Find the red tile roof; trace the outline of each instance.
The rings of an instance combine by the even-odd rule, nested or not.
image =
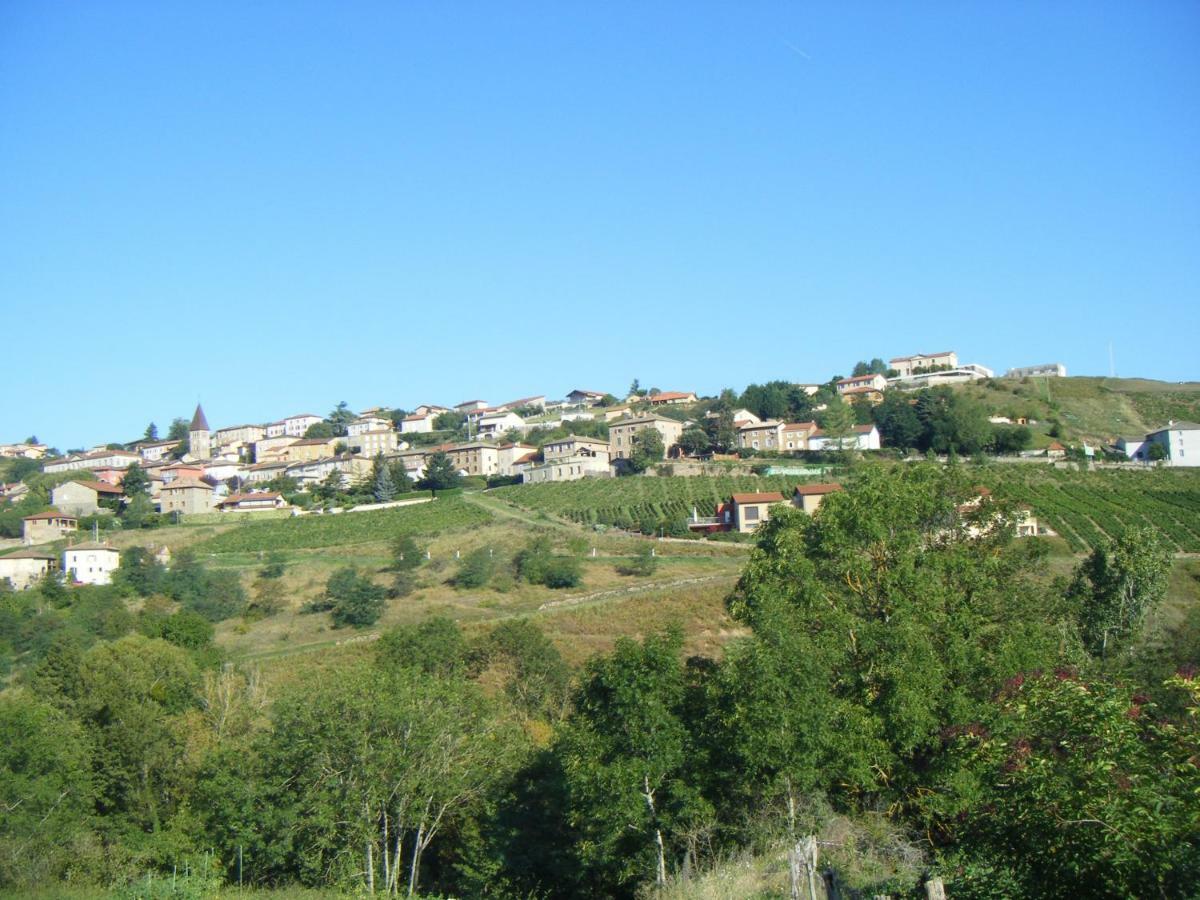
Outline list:
[[[835,483],[816,483],[812,484],[799,485],[795,488],[794,494],[803,496],[822,495],[844,490],[841,484]]]
[[[56,519],[65,519],[73,521],[77,521],[76,517],[64,513],[53,511],[48,511],[41,513],[23,517],[23,521],[32,521]]]

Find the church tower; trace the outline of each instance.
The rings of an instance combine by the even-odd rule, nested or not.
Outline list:
[[[210,429],[200,403],[198,404],[189,428],[189,452],[191,457],[202,460],[211,458],[212,450]]]

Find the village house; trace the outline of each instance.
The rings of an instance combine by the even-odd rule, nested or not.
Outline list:
[[[200,480],[188,477],[174,479],[164,484],[160,494],[160,509],[163,514],[176,516],[209,513],[212,509],[213,488]]]
[[[138,452],[144,461],[151,462],[156,462],[161,460],[168,456],[173,449],[178,445],[178,441],[155,441],[157,442],[138,444]]]
[[[285,475],[289,462],[278,460],[253,464],[247,469],[245,479],[249,483],[253,484],[269,482],[277,477]]]
[[[1066,457],[1067,449],[1064,445],[1057,441],[1052,441],[1048,446],[1046,452],[1046,457],[1053,459],[1060,459]]]
[[[119,567],[120,555],[118,550],[106,543],[86,542],[70,546],[63,552],[62,570],[74,584],[102,585],[112,584],[112,574]]]
[[[27,545],[46,543],[74,534],[78,528],[77,517],[53,510],[23,518],[23,543]]]
[[[765,522],[769,520],[771,507],[786,501],[780,492],[755,492],[753,493],[736,493],[732,495],[729,511],[730,524],[733,530],[743,533],[748,533],[756,530]]]
[[[566,400],[569,404],[579,406],[596,406],[603,400],[606,394],[602,392],[574,389],[566,396]]]
[[[869,391],[882,392],[887,386],[887,379],[882,374],[869,374],[842,379],[835,383],[839,395],[865,390]]]
[[[602,408],[599,414],[605,422],[610,422],[635,415],[633,404],[629,403],[622,403],[611,406]]]
[[[15,504],[25,497],[29,491],[29,486],[22,482],[11,482],[13,483],[0,484],[0,498]]]
[[[413,414],[403,418],[399,424],[399,429],[401,433],[428,433],[433,431],[433,426],[434,414]]]
[[[347,437],[353,437],[370,432],[387,431],[393,430],[393,423],[390,418],[381,416],[361,416],[347,425]]]
[[[104,482],[79,480],[67,482],[51,489],[51,502],[54,507],[71,515],[84,516],[95,514],[98,510],[100,499],[118,500],[124,495],[121,488]]]
[[[697,395],[693,392],[686,392],[666,391],[646,397],[651,407],[655,407],[686,404],[697,402]]]
[[[298,438],[283,435],[274,437],[267,437],[255,443],[254,451],[254,459],[256,463],[279,460],[285,448],[296,442]]]
[[[519,443],[506,443],[498,446],[498,474],[507,477],[521,474],[518,467],[531,460],[536,456],[537,448],[533,446]]]
[[[490,406],[486,401],[480,400],[470,400],[459,404],[454,407],[455,411],[465,414],[475,411],[486,409]]]
[[[455,445],[446,445],[442,447],[457,470],[469,476],[486,476],[499,474],[499,449],[497,445],[481,441],[476,441]]]
[[[0,557],[0,582],[7,581],[13,589],[19,591],[35,586],[39,580],[57,569],[57,558],[54,554],[33,550],[21,550]]]
[[[244,424],[220,429],[212,433],[212,442],[214,446],[219,448],[233,445],[246,444],[252,445],[266,437],[266,430],[264,426],[253,424]]]
[[[99,450],[76,456],[53,460],[43,465],[43,472],[53,474],[62,472],[92,470],[104,468],[125,468],[143,459],[139,454],[121,450]]]
[[[348,438],[347,442],[351,451],[355,452],[367,457],[374,457],[380,454],[389,454],[408,446],[407,442],[402,441],[397,432],[389,428],[382,430],[363,432]]]
[[[1023,367],[1016,367],[1007,371],[1004,377],[1017,379],[1028,377],[1067,377],[1067,370],[1064,364],[1058,363],[1045,364]]]
[[[742,408],[737,408],[732,411],[731,415],[732,419],[739,427],[745,424],[758,424],[763,420],[748,409]],[[722,415],[720,411],[715,410],[711,410],[704,414],[706,419],[719,419]]]
[[[881,447],[879,431],[874,424],[855,425],[844,439],[831,437],[822,430],[818,429],[809,436],[808,441],[809,450],[819,451],[840,449],[871,450],[879,450]]]
[[[204,476],[205,472],[204,466],[198,463],[186,463],[180,462],[162,466],[158,473],[163,481],[164,485],[169,484],[178,479],[189,479],[198,480]]]
[[[450,412],[449,408],[443,406],[428,404],[423,404],[416,407],[411,411],[412,415],[435,417],[443,413]]]
[[[281,459],[293,463],[300,462],[313,461],[331,456],[337,444],[344,441],[340,438],[314,438],[294,440],[291,444],[279,449],[273,458]]]
[[[778,451],[781,447],[781,439],[784,423],[771,419],[766,421],[754,422],[746,422],[739,427],[737,438],[739,449],[745,449],[771,451]]]
[[[0,458],[21,458],[38,460],[44,458],[49,448],[45,445],[28,443],[0,445]]]
[[[496,410],[512,410],[536,408],[535,409],[545,410],[546,404],[546,399],[544,395],[535,395],[537,396],[526,397],[496,406]]]
[[[941,367],[952,369],[958,367],[958,361],[957,354],[952,351],[929,354],[916,354],[911,356],[892,358],[889,362],[889,368],[895,370],[900,377],[907,377]]]
[[[487,436],[498,437],[513,429],[521,430],[525,424],[523,419],[515,413],[507,410],[494,410],[478,417],[474,423],[479,437]]]
[[[797,486],[794,490],[792,500],[793,506],[810,515],[817,510],[826,496],[831,493],[842,491],[842,486],[837,483],[817,483]]]
[[[1200,466],[1200,425],[1194,423],[1170,421],[1167,426],[1146,434],[1146,453],[1153,444],[1161,447],[1165,455],[1163,461],[1165,465],[1183,467]],[[1187,456],[1189,449],[1193,455]]]
[[[297,462],[289,465],[285,472],[286,476],[296,480],[300,485],[305,487],[322,482],[333,472],[340,472],[342,485],[347,486],[368,476],[372,468],[372,460],[362,457],[355,457],[348,455],[331,456]]]
[[[613,459],[628,459],[632,452],[634,436],[645,429],[652,428],[660,433],[665,452],[669,452],[671,447],[678,443],[683,431],[683,422],[655,415],[647,415],[612,422],[609,427],[609,436],[610,454]]]
[[[611,475],[609,445],[606,441],[571,435],[565,438],[545,443],[542,449],[543,459],[541,463],[534,462],[527,466],[521,475],[524,483],[537,483],[549,481],[577,480],[586,477],[606,477]]]
[[[219,512],[250,512],[268,510],[284,509],[288,507],[288,503],[280,493],[262,491],[234,494],[222,499],[217,505]]]
[[[285,437],[302,438],[311,426],[324,421],[322,417],[309,413],[302,413],[268,424],[265,428],[265,434],[266,438]]]
[[[785,424],[781,430],[780,439],[780,446],[783,451],[801,451],[809,449],[809,437],[819,430],[816,422],[810,421],[809,422]]]

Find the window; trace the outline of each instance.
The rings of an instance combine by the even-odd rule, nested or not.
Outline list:
[[[748,521],[757,521],[759,518],[759,509],[754,506],[747,506],[744,511],[744,518]]]

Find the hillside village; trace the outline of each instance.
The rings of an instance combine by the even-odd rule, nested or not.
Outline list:
[[[1016,460],[1066,464],[1068,456],[1091,465],[1190,466],[1200,465],[1200,425],[1173,421],[1141,435],[1117,435],[1097,448],[1083,441],[1068,447],[1059,423],[1041,423],[1031,415],[1003,415],[967,401],[957,388],[973,385],[1037,384],[1066,377],[1065,366],[1054,364],[1010,369],[1000,380],[982,364],[961,364],[955,352],[942,352],[857,363],[853,375],[810,384],[778,382],[705,398],[691,391],[642,390],[636,380],[624,397],[576,387],[559,400],[538,394],[503,403],[472,399],[451,406],[421,404],[409,409],[373,407],[355,413],[342,404],[324,417],[307,411],[269,422],[212,427],[201,404],[189,420],[175,420],[167,439],[160,439],[153,423],[142,439],[63,454],[34,441],[0,447],[0,458],[34,461],[50,483],[49,506],[21,516],[21,550],[0,559],[0,577],[24,588],[58,566],[78,583],[107,584],[119,564],[119,554],[98,538],[120,512],[128,526],[235,513],[283,514],[380,508],[412,501],[414,488],[436,491],[465,484],[482,488],[638,475],[711,473],[713,464],[756,471],[789,472],[787,460],[811,464],[882,453],[988,453]],[[798,486],[788,498],[776,491],[731,494],[711,510],[693,510],[686,529],[699,535],[720,531],[751,532],[768,519],[774,503],[789,503],[810,513],[835,483]],[[17,509],[32,500],[26,482],[0,484],[2,508]],[[65,538],[70,549],[61,553],[32,549]],[[1038,521],[1027,512],[1020,533],[1039,533]]]

